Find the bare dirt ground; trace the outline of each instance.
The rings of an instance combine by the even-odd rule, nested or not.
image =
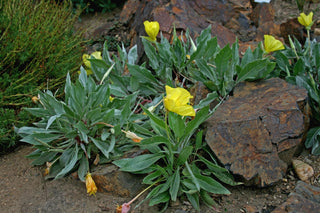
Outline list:
[[[44,168],[31,166],[31,160],[25,158],[26,155],[32,152],[32,147],[24,145],[17,148],[11,153],[0,157],[0,212],[7,213],[18,213],[51,212],[56,213],[65,212],[69,213],[76,212],[90,213],[101,212],[115,212],[116,206],[128,201],[133,198],[121,197],[111,193],[103,192],[99,192],[94,196],[87,196],[86,191],[85,184],[77,179],[71,176],[57,180],[45,180],[43,176]],[[283,180],[273,186],[265,188],[245,187],[247,186],[227,187],[232,194],[228,196],[217,196],[216,200],[219,205],[215,211],[203,207],[201,212],[229,212],[233,213],[246,212],[258,212],[265,213],[270,212],[286,200],[290,192],[292,192],[298,180],[292,168],[289,168],[287,173]],[[276,12],[276,21],[280,22],[288,18],[297,16],[298,11],[293,1],[276,1],[274,4]],[[320,186],[320,157],[311,155],[306,149],[298,158],[311,165],[315,171],[315,175],[310,181],[311,185]],[[110,14],[94,15],[82,19],[81,26],[87,26],[90,30],[90,26],[108,21],[113,23],[117,21],[118,13],[122,10],[118,10]],[[188,203],[182,201],[172,205],[166,212],[168,213],[191,212],[195,212]],[[150,207],[146,202],[132,212],[158,212],[157,207]],[[89,36],[93,32],[88,31]],[[140,201],[134,203],[133,207]]]

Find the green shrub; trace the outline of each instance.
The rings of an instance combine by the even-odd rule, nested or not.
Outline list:
[[[49,89],[54,91],[63,86],[67,72],[74,73],[79,69],[83,47],[82,32],[73,32],[73,27],[74,23],[78,18],[81,12],[79,9],[74,13],[69,1],[59,4],[52,1],[41,0],[37,1],[19,0],[2,0],[0,4],[0,106],[3,110],[16,118],[10,117],[11,121],[7,120],[2,120],[3,124],[0,125],[1,138],[8,138],[9,143],[4,140],[0,140],[1,147],[12,146],[15,142],[16,138],[12,130],[13,125],[19,126],[20,122],[16,122],[19,118],[20,111],[21,107],[30,105],[32,96],[36,95],[38,90]]]
[[[126,1],[124,0],[116,0],[118,1],[112,0],[72,0],[73,6],[75,8],[79,8],[79,7],[86,10],[84,11],[87,13],[100,12],[104,13],[105,12],[110,11],[121,5]]]

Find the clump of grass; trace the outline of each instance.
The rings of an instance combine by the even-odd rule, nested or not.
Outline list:
[[[73,11],[72,6],[70,1],[64,1],[58,4],[54,1],[40,0],[36,1],[22,0],[2,0],[0,3],[0,107],[4,111],[8,111],[15,116],[10,123],[7,119],[0,127],[0,144],[5,142],[1,138],[6,137],[10,142],[13,133],[12,128],[13,125],[18,125],[17,121],[22,107],[26,106],[30,106],[32,96],[36,95],[38,90],[49,89],[54,91],[63,86],[65,77],[68,72],[75,73],[79,68],[83,51],[83,43],[82,32],[75,32],[72,27],[77,20],[82,11],[80,10]],[[12,140],[7,146],[12,146]],[[2,144],[1,147],[6,147]]]

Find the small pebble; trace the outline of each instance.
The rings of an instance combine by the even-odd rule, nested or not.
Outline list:
[[[300,180],[305,181],[306,181],[311,178],[314,174],[314,171],[312,167],[308,164],[302,161],[298,160],[292,160],[292,164],[295,171]]]

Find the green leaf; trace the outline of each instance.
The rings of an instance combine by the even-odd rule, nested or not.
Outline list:
[[[164,192],[163,192],[159,194],[158,195],[151,198],[149,202],[149,206],[153,206],[160,203],[164,203],[169,201],[170,200],[170,196],[168,192],[166,191]]]
[[[242,68],[244,67],[250,62],[254,61],[254,57],[251,49],[250,46],[249,46],[246,51],[242,58],[240,67]]]
[[[132,76],[134,76],[139,79],[139,82],[146,83],[151,83],[155,85],[159,84],[158,83],[158,82],[152,73],[147,69],[143,67],[138,65],[128,64],[128,69]]]
[[[161,177],[162,173],[160,170],[156,170],[156,171],[148,175],[144,178],[142,182],[145,184],[152,184],[154,179],[156,179],[160,177]]]
[[[51,116],[48,120],[46,128],[47,130],[55,120],[61,116],[61,114],[59,114],[57,115]]]
[[[229,172],[228,170],[208,160],[201,156],[198,156],[200,160],[201,161],[206,164],[209,169],[212,173],[214,175],[221,181],[232,186],[238,185],[242,183],[235,182],[233,177]]]
[[[173,180],[170,187],[169,192],[172,201],[176,201],[180,186],[180,170],[179,165],[176,169],[176,170],[173,176]]]
[[[192,153],[193,151],[193,147],[191,146],[186,146],[188,147],[184,147],[179,154],[177,161],[177,165],[179,166],[184,164],[188,161],[187,160]]]
[[[149,130],[141,125],[140,125],[133,123],[132,125],[134,129],[134,132],[149,136],[152,136],[150,137],[154,136]]]
[[[308,91],[309,97],[311,97],[315,102],[320,103],[320,98],[318,94],[318,89],[313,87],[312,83],[311,83],[310,79],[305,78],[307,77],[300,76],[296,76],[296,84],[301,87],[303,87]]]
[[[110,65],[108,65],[104,60],[98,59],[94,59],[92,58],[87,60],[90,61],[92,70],[94,74],[98,81],[101,81],[104,75],[110,67]]]
[[[279,67],[282,71],[286,72],[286,69],[290,68],[290,65],[289,60],[286,55],[281,52],[282,51],[277,51],[275,54],[276,62]]]
[[[107,39],[104,43],[102,57],[104,61],[110,65],[111,64],[113,64],[113,62],[110,57],[110,55],[108,50]]]
[[[72,152],[70,156],[70,160],[66,163],[63,169],[56,175],[55,179],[56,179],[60,178],[64,176],[73,169],[74,169],[75,166],[78,159],[78,146],[76,145]]]
[[[305,72],[305,68],[303,60],[300,58],[299,58],[297,62],[295,64],[293,70],[293,74],[294,76],[302,74]]]
[[[53,158],[54,160],[54,157],[59,153],[57,152],[53,152],[49,151],[47,152],[41,152],[41,154],[37,159],[32,162],[32,165],[43,165],[44,163],[52,161]]]
[[[47,109],[37,108],[24,108],[24,110],[28,111],[30,113],[34,116],[39,117],[46,117],[51,115],[51,114]]]
[[[197,133],[196,138],[196,147],[195,145],[196,149],[200,149],[202,147],[203,143],[203,130],[201,130]]]
[[[152,122],[158,127],[163,130],[166,130],[166,127],[165,122],[155,115],[148,110],[148,109],[141,105],[141,107],[145,113],[149,116]]]
[[[212,198],[205,190],[201,190],[200,193],[201,198],[208,207],[217,206],[219,205],[212,199]]]
[[[319,139],[318,138],[320,135],[320,127],[316,127],[312,128],[308,131],[305,144],[306,148],[310,148],[314,146],[315,146],[315,144],[319,143]]]
[[[191,169],[187,161],[185,164],[188,172],[190,176],[192,181],[195,185],[197,190],[200,191],[200,185],[197,178],[196,178]]]
[[[206,191],[217,194],[230,194],[230,191],[225,188],[225,187],[215,180],[210,177],[204,176],[199,174],[195,174],[195,176],[201,188]]]
[[[141,146],[147,145],[145,146],[152,145],[166,144],[168,145],[172,143],[168,140],[169,139],[163,136],[154,136],[149,138],[143,139],[140,143]]]
[[[117,85],[113,84],[109,85],[110,87],[110,94],[115,95],[113,96],[123,97],[127,96],[127,94],[125,90],[121,87]]]
[[[21,139],[22,142],[25,142],[34,145],[43,145],[49,147],[51,146],[47,144],[49,143],[60,138],[60,137],[64,135],[58,134],[40,133],[36,133],[29,135]]]
[[[136,60],[137,62],[138,56],[137,49],[137,45],[135,45],[129,50],[128,55],[128,64],[135,64]]]
[[[183,117],[175,113],[171,112],[169,112],[168,117],[169,125],[170,127],[173,131],[175,135],[175,137],[178,141],[184,134],[185,128],[185,123]]]
[[[188,199],[194,208],[198,211],[200,211],[200,207],[199,196],[197,193],[190,194],[188,193],[186,194]]]
[[[82,86],[86,89],[87,87],[87,80],[88,82],[87,75],[87,71],[86,73],[85,69],[81,69],[81,72],[79,76],[79,79],[78,79]]]
[[[159,153],[155,154],[146,154],[138,156],[134,158],[127,158],[114,161],[113,160],[113,164],[114,164],[121,168],[120,169],[121,171],[132,172],[140,171],[149,167],[152,165],[164,156],[163,154]]]
[[[232,51],[229,45],[227,45],[221,50],[220,50],[218,54],[217,54],[215,59],[216,71],[218,73],[218,77],[219,81],[221,81],[225,80],[223,78],[230,68],[230,60],[232,57]],[[221,85],[222,82],[220,82]]]
[[[198,59],[197,58],[196,63],[200,70],[202,75],[204,75],[211,81],[215,84],[218,84],[219,82],[219,80],[216,72],[212,67],[208,65],[206,60],[202,59]],[[206,79],[202,79],[202,81],[204,80]]]
[[[79,165],[80,163],[78,170],[78,174],[79,178],[81,181],[85,181],[85,177],[86,175],[89,171],[89,164],[88,160],[85,155],[82,155],[82,158],[80,160]]]
[[[212,102],[220,96],[218,94],[215,90],[214,92],[210,93],[207,94],[206,98],[202,99],[196,106],[193,107],[196,109],[204,108],[205,107],[212,103]]]
[[[209,118],[211,114],[209,112],[209,106],[206,106],[196,113],[196,115],[194,119],[188,123],[185,132],[186,132],[190,134],[194,134],[192,133],[205,121]]]
[[[18,128],[17,133],[20,134],[26,134],[30,135],[28,134],[44,133],[55,133],[58,131],[56,130],[52,130],[54,129],[48,130],[43,128],[31,127],[23,126],[25,127]]]
[[[157,70],[159,68],[158,55],[157,55],[155,47],[152,44],[152,43],[144,38],[142,38],[142,42],[144,47],[144,50],[149,60],[150,66],[155,70]]]
[[[242,68],[242,70],[238,74],[237,83],[250,79],[251,80],[256,79],[262,75],[262,76],[266,76],[268,73],[266,72],[270,72],[273,70],[269,68],[268,67],[268,66],[270,62],[266,59],[261,59],[263,60],[256,60],[247,64],[246,65],[246,66]]]
[[[105,141],[101,141],[92,137],[90,137],[90,138],[94,144],[103,154],[106,158],[109,158],[109,152],[110,154],[109,148],[109,144]]]
[[[191,193],[195,193],[199,192],[196,187],[194,183],[193,183],[191,179],[187,178],[183,178],[185,179],[181,179],[181,183],[189,190],[183,190],[183,192],[193,194]],[[184,172],[183,175],[185,175]]]

